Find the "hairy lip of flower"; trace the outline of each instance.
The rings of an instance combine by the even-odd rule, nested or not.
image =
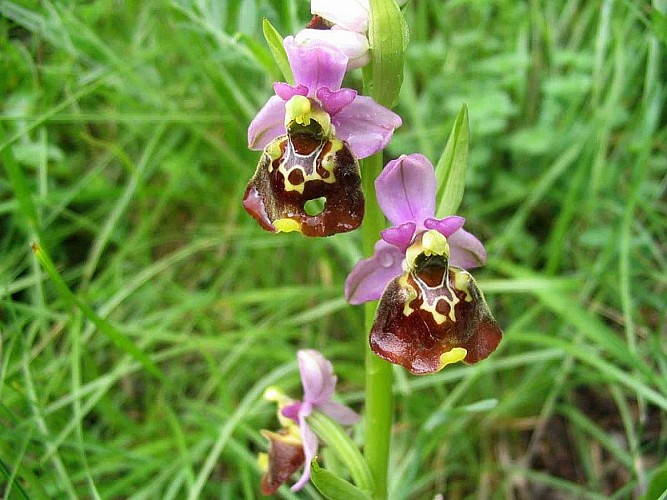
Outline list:
[[[460,361],[474,363],[489,356],[496,348],[502,337],[502,331],[490,312],[481,291],[470,274],[462,269],[448,265],[446,239],[442,234],[431,239],[428,232],[422,235],[408,248],[405,272],[388,284],[381,298],[369,340],[373,353],[393,363],[402,365],[414,374],[425,374],[439,371],[448,364]]]
[[[267,145],[258,164],[255,174],[246,188],[243,203],[245,210],[265,229],[272,232],[300,232],[306,236],[322,237],[353,230],[360,225],[364,214],[364,200],[358,162],[345,142],[326,135],[318,121],[310,120],[306,126],[293,121],[289,125],[287,135],[281,136]],[[317,213],[308,213],[306,205],[310,200],[325,199],[323,209]]]

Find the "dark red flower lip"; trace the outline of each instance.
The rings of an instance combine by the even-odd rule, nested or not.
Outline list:
[[[306,236],[321,237],[350,231],[358,228],[363,219],[365,207],[358,161],[346,143],[338,139],[323,137],[309,128],[290,127],[290,133],[277,138],[265,148],[254,175],[247,187],[243,201],[244,208],[265,230],[273,232],[286,232],[297,231]],[[318,213],[308,213],[306,205],[309,201],[324,198],[324,208]]]
[[[492,315],[481,291],[472,276],[467,271],[449,265],[445,255],[419,253],[406,271],[388,284],[381,298],[369,339],[372,351],[382,358],[399,365],[418,375],[438,372],[448,364],[459,361],[471,364],[486,358],[496,349],[502,337],[502,330]]]
[[[269,441],[268,460],[268,467],[261,480],[260,487],[262,495],[271,495],[275,493],[279,487],[291,477],[305,462],[305,456],[303,446],[299,439],[290,434],[287,430],[282,430],[278,432],[272,432],[262,429],[261,434]]]

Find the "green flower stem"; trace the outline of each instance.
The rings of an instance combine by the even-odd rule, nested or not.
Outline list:
[[[374,355],[369,347],[368,340],[365,340],[366,348],[365,366],[366,370],[365,419],[365,446],[364,453],[374,479],[373,499],[382,499],[387,497],[387,473],[390,445],[393,406],[392,389],[392,371],[391,364]],[[379,237],[379,232],[385,228],[385,219],[378,205],[373,184],[382,169],[382,154],[379,153],[362,161],[363,180],[366,203],[366,212],[362,227],[363,249],[366,256],[372,255],[374,246]],[[365,303],[365,336],[369,333],[373,324],[377,302]]]
[[[370,0],[370,20],[368,34],[371,48],[372,60],[363,70],[364,82],[364,94],[369,95],[382,105],[392,107],[397,101],[403,77],[403,61],[407,32],[407,28],[395,0]],[[393,376],[391,364],[374,355],[366,339],[365,366],[366,370],[365,421],[365,446],[364,453],[374,480],[373,498],[378,500],[387,498],[387,473],[389,458],[393,409],[392,380]],[[382,152],[362,161],[362,181],[366,204],[362,233],[364,256],[371,256],[380,231],[386,228],[385,219],[377,202],[374,184],[383,167]],[[377,302],[365,303],[365,336],[369,334],[373,324]]]

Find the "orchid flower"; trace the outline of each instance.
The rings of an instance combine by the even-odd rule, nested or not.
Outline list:
[[[283,82],[274,84],[275,96],[271,97],[252,122],[248,130],[248,142],[251,149],[264,149],[255,174],[248,185],[243,202],[244,209],[265,229],[274,232],[298,231],[307,236],[326,236],[355,229],[360,225],[364,214],[364,201],[357,158],[364,158],[384,148],[401,121],[398,115],[374,102],[370,97],[357,95],[355,90],[340,87],[345,73],[348,57],[338,49],[320,41],[300,45],[291,37],[286,37],[284,44],[296,81],[295,87]],[[307,210],[307,202],[324,198],[324,208],[317,213]]]
[[[339,48],[324,41],[313,39],[298,43],[293,36],[287,36],[283,43],[295,80],[295,86],[282,82],[273,84],[276,95],[270,98],[251,123],[248,130],[248,144],[250,149],[261,150],[277,137],[287,133],[286,127],[292,119],[311,118],[319,122],[326,133],[346,142],[354,155],[360,160],[385,148],[392,136],[394,130],[403,123],[397,114],[378,104],[371,97],[359,95],[355,90],[341,87],[348,63],[349,57]],[[286,109],[296,96],[296,102],[286,117]],[[322,115],[323,110],[330,118],[330,123],[322,123],[328,119]],[[311,102],[305,103],[304,96]]]
[[[300,350],[297,354],[299,368],[304,394],[302,401],[292,401],[274,390],[269,394],[269,398],[279,403],[279,419],[284,429],[278,433],[263,431],[263,435],[269,439],[270,445],[268,459],[264,461],[267,469],[262,481],[262,494],[271,494],[303,464],[304,469],[299,481],[292,486],[291,491],[298,491],[309,481],[311,463],[317,453],[319,443],[316,435],[310,428],[306,419],[314,410],[320,411],[343,425],[351,425],[357,422],[359,417],[353,410],[332,400],[337,380],[334,374],[332,364],[316,350]]]
[[[423,155],[413,154],[390,161],[375,182],[378,202],[383,212],[394,225],[381,233],[382,239],[376,243],[374,255],[358,263],[346,279],[345,294],[349,303],[356,304],[381,299],[370,339],[371,348],[376,354],[417,374],[437,372],[447,364],[462,360],[471,364],[486,357],[498,346],[502,332],[489,311],[483,296],[472,276],[463,269],[481,266],[486,260],[486,251],[478,239],[463,229],[464,219],[455,215],[438,220],[434,217],[437,185],[432,164]]]

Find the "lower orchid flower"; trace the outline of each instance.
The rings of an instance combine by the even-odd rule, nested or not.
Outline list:
[[[480,241],[462,228],[465,220],[457,215],[439,219],[434,218],[437,186],[433,165],[423,156],[416,154],[401,157],[388,163],[375,183],[378,202],[384,213],[394,226],[382,232],[373,256],[358,263],[347,278],[345,292],[348,302],[355,304],[381,299],[370,337],[371,348],[375,354],[393,363],[400,364],[416,375],[440,371],[447,364],[459,361],[474,363],[489,356],[501,341],[502,331],[490,312],[483,295],[473,278],[464,268],[478,267],[486,262],[486,252]]]
[[[313,411],[318,410],[343,425],[351,425],[357,422],[360,417],[353,410],[332,400],[337,380],[334,374],[332,364],[316,350],[300,350],[297,354],[299,368],[304,394],[302,401],[293,401],[274,389],[265,394],[267,398],[279,403],[279,419],[284,429],[277,433],[261,431],[270,443],[268,457],[264,462],[267,470],[262,479],[261,488],[263,494],[270,495],[297,470],[303,465],[304,469],[300,479],[292,486],[291,491],[299,491],[310,480],[310,467],[319,447],[317,436],[310,428],[306,419]]]

